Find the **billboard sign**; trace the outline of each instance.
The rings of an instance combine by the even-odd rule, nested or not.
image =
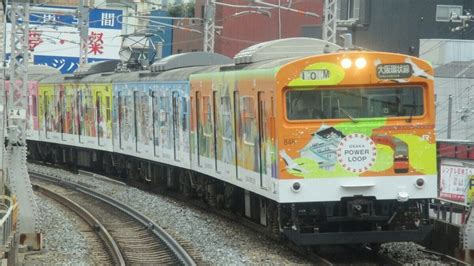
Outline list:
[[[442,161],[440,168],[440,193],[439,197],[443,199],[449,200],[462,203],[470,203],[474,187],[474,168],[466,165],[459,165],[459,163],[453,163]]]
[[[30,13],[30,22],[29,48],[33,57],[33,63],[38,64],[52,66],[64,73],[71,73],[78,67],[79,59],[79,45],[80,41],[79,32],[77,28],[78,18],[72,15],[64,15],[40,13]],[[121,44],[122,24],[120,18],[122,14],[122,10],[102,9],[90,9],[89,18],[88,57],[88,62],[93,62],[114,59],[119,59],[119,52]],[[11,24],[7,24],[7,33],[11,28]],[[10,43],[10,37],[8,33],[7,38],[7,43]],[[10,51],[9,45],[6,52]]]

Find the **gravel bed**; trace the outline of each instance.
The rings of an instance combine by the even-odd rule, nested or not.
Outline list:
[[[407,265],[447,265],[439,261],[441,260],[438,256],[425,253],[419,250],[424,247],[412,242],[401,242],[399,243],[389,243],[381,245],[381,249],[380,251],[403,263]]]
[[[35,199],[38,206],[40,216],[38,220],[38,225],[43,234],[44,244],[44,252],[26,255],[24,261],[24,265],[91,265],[95,263],[90,259],[91,254],[86,240],[77,227],[80,218],[72,214],[61,205],[51,200],[44,197],[35,195]]]
[[[191,208],[182,203],[169,198],[143,191],[135,188],[98,180],[92,177],[82,175],[78,175],[62,170],[34,164],[28,164],[29,169],[40,173],[51,174],[69,181],[88,185],[94,190],[112,197],[134,208],[150,218],[170,233],[191,242],[200,253],[206,263],[223,265],[234,264],[271,264],[275,263],[282,264],[310,264],[311,262],[292,252],[284,245],[273,242],[267,238],[239,224],[210,213]]]
[[[171,233],[191,242],[201,253],[205,262],[213,264],[299,264],[311,264],[311,262],[292,252],[284,245],[273,242],[267,238],[239,224],[220,217],[214,214],[191,208],[182,203],[169,198],[147,192],[134,188],[100,180],[93,177],[82,175],[77,175],[67,171],[29,163],[28,168],[37,172],[54,175],[69,181],[76,182],[86,185],[99,192],[110,196],[137,209]],[[381,251],[402,262],[411,265],[441,265],[437,256],[428,254],[418,251],[419,245],[411,242],[382,244]]]

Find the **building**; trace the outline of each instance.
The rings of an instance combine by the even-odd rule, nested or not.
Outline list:
[[[435,68],[436,115],[436,124],[437,138],[442,139],[465,140],[474,141],[474,60],[469,61],[456,61],[447,63]],[[447,119],[450,112],[451,114],[451,120]]]
[[[458,0],[379,0],[375,1],[365,0],[338,0],[338,33],[352,33],[354,45],[374,50],[394,52],[419,56],[420,39],[474,39],[473,27],[458,31],[452,30],[461,25],[460,21],[450,19],[450,15],[455,14],[461,15],[467,11],[474,10],[474,1]],[[321,37],[319,26],[310,26],[305,29],[304,36],[309,37]]]
[[[321,17],[316,17],[276,8],[266,8],[262,5],[264,8],[259,11],[256,9],[246,7],[252,5],[249,0],[224,0],[219,2],[224,4],[217,4],[215,16],[216,23],[215,42],[215,52],[219,53],[232,57],[240,51],[254,44],[267,41],[281,38],[296,37],[302,36],[303,28],[308,25],[321,25],[322,21]],[[174,29],[174,52],[183,52],[202,51],[203,45],[203,34],[187,32],[179,29]],[[276,5],[280,2],[283,7],[288,7],[297,10],[315,13],[322,16],[323,0],[301,0],[297,1],[283,0],[266,0],[265,2]],[[205,10],[205,0],[196,0],[195,17],[200,18],[204,18]],[[182,25],[203,32],[202,20],[188,22],[182,21]]]

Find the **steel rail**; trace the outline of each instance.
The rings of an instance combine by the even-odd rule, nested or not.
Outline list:
[[[457,265],[470,265],[469,263],[445,254],[427,249],[419,248],[418,250],[425,253],[433,255],[439,256],[444,259],[456,264]]]
[[[110,197],[99,193],[79,184],[60,179],[60,178],[50,176],[43,174],[30,171],[31,176],[55,183],[59,184],[63,184],[68,187],[104,202],[122,211],[137,220],[149,230],[169,248],[184,265],[196,266],[196,262],[194,260],[182,246],[170,235],[163,229],[149,218],[133,209],[129,206]]]
[[[118,246],[118,245],[105,227],[92,214],[82,207],[73,201],[68,198],[57,193],[45,187],[38,184],[34,184],[33,188],[48,197],[60,203],[68,208],[74,212],[86,222],[95,232],[103,242],[108,249],[113,261],[114,261],[114,265],[126,265],[123,255]]]

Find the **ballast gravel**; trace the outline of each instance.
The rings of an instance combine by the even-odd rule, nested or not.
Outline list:
[[[77,227],[77,222],[73,219],[81,219],[66,210],[59,204],[49,199],[34,195],[39,211],[38,225],[43,234],[43,241],[44,250],[40,253],[25,255],[24,262],[25,265],[92,265],[93,261],[90,258],[90,251],[86,240]]]
[[[154,221],[170,233],[188,241],[200,252],[205,263],[224,265],[235,264],[310,264],[311,262],[292,252],[284,245],[277,243],[237,223],[210,213],[186,206],[185,204],[166,197],[150,193],[131,187],[104,181],[85,175],[79,175],[63,170],[29,163],[28,170],[50,175],[72,182],[80,182],[80,184],[112,197],[134,208]]]
[[[75,182],[112,197],[134,208],[157,223],[171,234],[191,242],[202,256],[205,263],[224,265],[235,264],[311,264],[311,262],[292,252],[284,245],[275,242],[237,223],[208,212],[203,211],[187,206],[183,203],[157,194],[153,194],[135,188],[97,179],[87,175],[78,175],[64,170],[28,163],[29,171],[55,176],[71,182]],[[409,242],[391,243],[383,244],[380,251],[408,265],[440,265],[439,258],[418,251],[419,245]]]

